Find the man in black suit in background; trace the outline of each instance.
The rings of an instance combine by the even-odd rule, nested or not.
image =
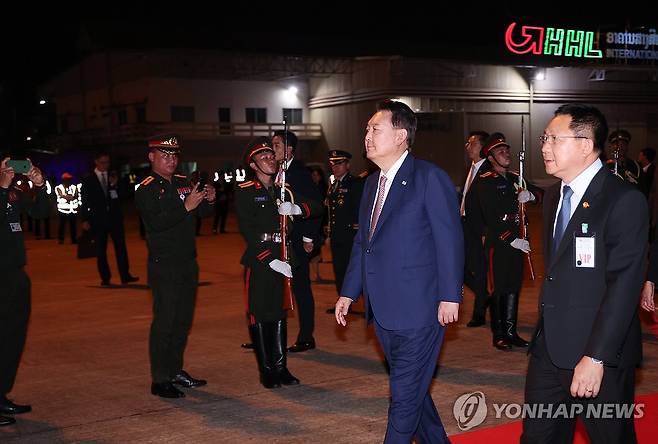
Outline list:
[[[615,177],[602,163],[599,157],[604,147],[608,129],[605,116],[596,108],[578,103],[559,107],[540,138],[546,172],[562,180],[547,191],[544,203],[544,230],[545,278],[540,292],[538,325],[531,346],[531,355],[526,378],[525,401],[529,406],[550,405],[554,411],[564,404],[568,416],[524,417],[522,443],[572,443],[576,416],[580,414],[592,443],[636,443],[632,411],[628,418],[616,413],[621,407],[633,409],[635,368],[641,359],[641,332],[637,309],[643,278],[643,268],[648,230],[648,213],[646,199],[636,187]],[[591,413],[601,412],[609,404],[616,405],[611,418]]]
[[[321,227],[322,218],[295,220],[290,237],[291,244],[298,265],[293,270],[292,286],[296,301],[299,319],[300,329],[296,342],[287,349],[291,352],[301,352],[315,348],[315,341],[313,336],[314,326],[314,301],[310,281],[309,266],[310,254],[316,246],[319,246],[322,240]],[[280,165],[280,170],[275,182],[280,182],[281,167],[284,160],[284,152],[287,160],[286,183],[299,195],[322,204],[322,198],[317,187],[312,180],[310,173],[302,161],[294,158],[298,140],[296,136],[292,131],[275,131],[272,142],[275,153],[276,160]]]
[[[656,151],[652,148],[648,147],[641,150],[638,156],[638,160],[643,172],[639,182],[640,188],[647,198],[648,200],[654,180],[655,168],[655,164],[653,163],[656,156]]]
[[[485,318],[488,296],[487,287],[487,259],[484,251],[482,239],[485,234],[485,226],[481,208],[479,204],[479,199],[476,195],[474,185],[478,179],[479,175],[491,170],[491,164],[482,151],[489,136],[487,132],[477,130],[470,132],[465,144],[465,150],[470,162],[462,193],[460,212],[463,224],[465,252],[465,267],[464,284],[473,291],[475,298],[471,320],[467,323],[467,327],[477,327],[485,324]]]
[[[118,177],[115,172],[108,172],[110,164],[110,156],[105,152],[98,152],[94,158],[95,168],[93,173],[83,179],[81,193],[82,202],[80,214],[83,222],[82,226],[84,230],[90,230],[96,242],[97,254],[97,264],[101,279],[101,286],[110,286],[111,274],[106,254],[108,235],[112,237],[121,281],[122,285],[139,280],[130,274],[125,239],[122,210],[118,192]]]

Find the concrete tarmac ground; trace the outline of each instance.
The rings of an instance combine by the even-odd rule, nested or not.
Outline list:
[[[363,317],[350,315],[347,329],[337,326],[333,316],[324,312],[337,300],[333,283],[315,283],[317,349],[289,356],[289,368],[303,384],[269,391],[259,384],[255,356],[239,346],[249,338],[244,313],[242,271],[239,261],[244,246],[233,217],[229,218],[228,234],[210,235],[210,220],[203,221],[202,236],[197,238],[201,276],[194,324],[188,342],[185,368],[194,376],[210,381],[204,388],[187,390],[185,399],[167,400],[150,395],[148,337],[151,318],[151,294],[146,285],[146,245],[138,236],[136,216],[129,210],[126,220],[131,273],[140,277],[140,282],[124,287],[102,288],[94,259],[77,260],[74,245],[58,245],[56,240],[36,240],[27,233],[28,269],[33,284],[32,315],[26,346],[15,387],[9,397],[19,403],[31,403],[34,412],[17,416],[17,425],[0,428],[0,442],[5,443],[311,443],[374,443],[383,441],[388,405],[388,381],[384,361],[372,328],[366,328]],[[504,353],[493,348],[488,327],[466,328],[472,309],[472,294],[467,290],[458,325],[449,327],[431,392],[449,434],[460,433],[452,411],[455,399],[466,392],[483,391],[490,411],[482,427],[508,422],[507,418],[496,419],[492,403],[522,403],[527,357],[523,348]],[[543,273],[539,228],[541,215],[538,209],[530,210],[537,281],[525,281],[520,305],[519,332],[528,339],[537,316],[537,296]],[[658,373],[655,368],[658,346],[644,322],[644,369],[637,370],[637,394],[658,392]],[[333,279],[329,248],[325,248],[320,268],[323,279]],[[294,342],[298,324],[294,314],[289,317],[289,339]],[[119,282],[111,244],[108,249],[114,282]]]

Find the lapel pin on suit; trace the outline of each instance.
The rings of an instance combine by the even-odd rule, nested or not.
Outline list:
[[[583,208],[589,208],[590,206],[590,204],[586,201],[584,202],[583,203]]]
[[[407,183],[407,182],[403,180],[401,183],[404,187]]]

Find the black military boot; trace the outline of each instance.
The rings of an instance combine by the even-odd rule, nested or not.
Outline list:
[[[286,385],[296,385],[300,383],[299,379],[292,375],[287,368],[287,351],[286,347],[287,337],[287,319],[283,319],[278,321],[274,322],[274,342],[272,350],[272,360],[274,369],[278,375],[281,384]]]
[[[512,347],[507,340],[504,333],[503,324],[501,317],[503,302],[505,298],[498,294],[495,293],[491,295],[490,306],[491,327],[493,340],[493,346],[498,349],[506,351],[511,349]]]
[[[278,375],[273,368],[271,358],[272,340],[271,342],[273,332],[272,323],[258,323],[250,325],[249,329],[259,369],[260,381],[263,386],[268,389],[277,388],[281,386]]]
[[[517,330],[518,306],[519,293],[511,293],[506,295],[505,300],[505,306],[503,326],[507,342],[513,346],[518,347],[528,347],[529,343],[518,335]]]

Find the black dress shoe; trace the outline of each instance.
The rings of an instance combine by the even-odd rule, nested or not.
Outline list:
[[[16,404],[8,399],[4,396],[0,396],[0,414],[12,414],[10,415],[25,413],[29,412],[32,410],[30,405],[22,405]]]
[[[467,327],[477,327],[481,326],[485,324],[485,320],[484,317],[474,317],[467,323]]]
[[[248,349],[254,349],[254,344],[252,343],[242,343],[241,346],[241,348]]]
[[[186,388],[192,388],[207,385],[207,380],[197,379],[192,377],[185,371],[181,369],[181,372],[172,378],[171,383],[179,385]]]
[[[122,279],[121,282],[124,285],[129,283],[136,282],[139,280],[139,277],[137,277],[129,275],[126,279]]]
[[[152,383],[151,388],[151,393],[154,395],[165,398],[180,398],[185,397],[184,393],[176,388],[171,382],[166,382],[164,383]]]
[[[0,427],[2,426],[6,426],[14,424],[16,421],[13,417],[0,416]]]
[[[107,287],[111,286],[111,284],[109,280],[102,280],[100,284],[103,287]]]
[[[308,350],[315,349],[316,347],[315,341],[312,339],[311,341],[299,342],[297,342],[288,348],[288,352],[294,353],[306,351]]]
[[[529,342],[525,340],[516,334],[511,335],[513,336],[508,336],[506,339],[507,341],[511,346],[524,348],[529,346]]]
[[[506,351],[511,350],[512,346],[512,345],[507,342],[506,339],[500,338],[496,339],[494,339],[493,343],[494,347],[500,350]]]

